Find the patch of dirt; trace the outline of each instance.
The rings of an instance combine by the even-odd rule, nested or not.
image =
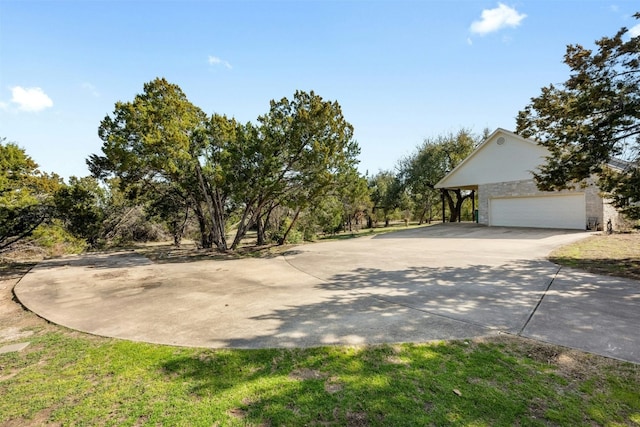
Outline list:
[[[285,254],[293,245],[267,245],[258,247],[254,246],[242,246],[233,251],[229,251],[225,253],[220,252],[216,249],[204,249],[198,248],[193,244],[186,244],[179,248],[169,244],[164,244],[160,245],[154,245],[144,246],[136,248],[136,252],[146,257],[153,262],[158,264],[192,262],[204,260],[223,260],[247,258],[273,258]]]
[[[239,419],[244,419],[246,416],[246,411],[239,408],[235,408],[233,409],[232,409],[228,412],[231,417]]]
[[[25,309],[14,299],[13,288],[19,281],[36,263],[17,263],[0,265],[0,342],[7,342],[21,340],[29,337],[34,334],[34,330],[50,326],[47,322]]]
[[[580,269],[596,274],[616,276],[640,280],[640,233],[636,231],[627,233],[616,233],[611,235],[599,234],[563,247],[558,248],[550,254],[549,260],[558,264]]]
[[[5,341],[11,341],[18,340],[29,337],[29,336],[33,335],[33,331],[29,330],[25,331],[18,327],[13,326],[6,328],[0,329],[0,342]]]
[[[54,408],[48,408],[39,412],[35,415],[33,419],[25,420],[27,419],[18,419],[10,420],[2,424],[5,427],[20,427],[29,425],[34,426],[38,426],[45,425],[55,427],[62,426],[62,423],[56,423],[49,421]]]
[[[545,400],[537,397],[534,397],[529,403],[528,407],[529,411],[529,417],[533,419],[546,419],[547,405]]]
[[[321,379],[326,377],[326,374],[319,371],[305,368],[300,369],[296,369],[289,374],[289,377],[296,380],[300,380]]]
[[[556,360],[559,355],[559,351],[556,347],[552,347],[543,345],[539,345],[537,346],[532,346],[529,350],[527,356],[536,361],[544,363],[551,364]]]
[[[386,359],[387,363],[397,365],[401,365],[408,366],[409,364],[410,363],[406,360],[396,356],[388,356]]]
[[[368,416],[366,412],[361,411],[357,411],[353,412],[349,411],[346,414],[347,426],[354,427],[364,427],[369,426]]]
[[[342,383],[341,383],[337,377],[330,377],[325,383],[325,384],[324,388],[327,393],[332,394],[342,391],[343,387]]]
[[[507,335],[498,335],[489,337],[473,339],[473,344],[484,342],[503,344],[503,351],[518,358],[527,357],[537,362],[544,363],[554,370],[556,374],[571,380],[579,380],[589,377],[598,377],[606,369],[616,370],[625,363],[611,358],[599,356],[565,347],[545,343],[526,338]],[[640,375],[640,369],[636,369],[636,375]]]

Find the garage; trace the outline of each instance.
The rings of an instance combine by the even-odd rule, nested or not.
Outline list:
[[[588,227],[593,230],[600,229],[611,220],[613,228],[618,221],[615,209],[603,195],[595,180],[587,179],[574,187],[559,191],[546,191],[539,188],[532,171],[539,171],[541,166],[551,154],[545,147],[532,140],[502,129],[497,129],[466,158],[436,184],[435,188],[445,191],[453,191],[467,192],[472,209],[476,209],[476,220],[480,225],[495,226],[544,228],[584,230]],[[443,211],[446,209],[443,196]]]
[[[489,201],[489,225],[498,226],[533,227],[538,228],[586,229],[586,210],[584,193],[573,193],[570,194],[547,196],[492,198]]]

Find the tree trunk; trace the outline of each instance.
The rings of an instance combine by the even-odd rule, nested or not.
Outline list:
[[[461,208],[463,203],[466,199],[471,197],[471,194],[463,196],[460,188],[455,190],[448,190],[444,191],[445,196],[450,210],[450,222],[459,222],[461,219]],[[455,201],[451,194],[452,192],[455,196]]]
[[[263,223],[262,216],[258,215],[256,220],[257,232],[257,246],[261,246],[265,245],[264,225]]]
[[[248,227],[247,217],[249,216],[249,211],[251,207],[250,203],[247,203],[244,210],[240,221],[238,225],[237,231],[233,242],[231,246],[231,250],[235,250],[240,243],[242,239],[246,234]]]
[[[419,225],[421,225],[425,222],[424,221],[427,211],[428,207],[426,206],[425,206],[421,213],[420,217],[419,218]]]
[[[461,211],[462,205],[464,201],[468,196],[462,196],[461,191],[462,190],[455,190],[456,198],[456,203],[457,219],[459,223],[461,220]]]
[[[211,227],[211,236],[216,246],[221,252],[225,252],[228,250],[225,233],[224,225],[224,207],[221,201],[221,196],[218,189],[212,189],[208,182],[204,178],[200,164],[196,162],[195,168],[201,190],[204,197],[204,200],[210,215]]]
[[[452,222],[457,222],[458,218],[458,213],[459,213],[456,208],[456,204],[453,198],[450,193],[451,190],[445,190],[444,193],[447,203],[449,207],[449,222],[454,223]]]
[[[207,221],[204,213],[199,203],[196,201],[194,210],[198,223],[201,235],[201,247],[204,249],[208,249],[212,248],[213,243],[213,239],[211,234],[207,226]]]
[[[283,245],[286,241],[288,235],[293,228],[298,218],[301,208],[298,208],[291,223],[280,240],[278,241],[279,245]]]
[[[216,245],[221,252],[226,252],[228,248],[226,240],[225,219],[224,214],[224,205],[222,196],[220,193],[219,189],[216,188],[213,192],[214,198],[213,197],[216,216],[212,222],[215,229],[214,235],[217,239]]]
[[[185,210],[185,214],[183,220],[180,225],[176,220],[173,225],[173,232],[174,246],[179,247],[181,246],[181,242],[189,215],[189,207],[187,206]]]
[[[263,205],[257,212],[257,227],[258,225],[257,234],[258,232],[257,244],[260,246],[266,244],[266,231],[269,225],[270,216],[273,210],[278,204],[272,204],[264,215],[262,211],[264,207]],[[264,216],[264,220],[262,219]]]

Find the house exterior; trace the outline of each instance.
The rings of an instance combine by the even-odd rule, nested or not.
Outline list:
[[[522,137],[504,129],[497,129],[452,171],[436,184],[435,188],[473,190],[478,194],[478,211],[477,222],[489,226],[501,226],[595,230],[606,229],[607,223],[611,219],[613,229],[617,227],[619,217],[616,209],[601,197],[599,189],[592,181],[588,181],[575,189],[549,192],[539,190],[534,182],[532,172],[542,165],[549,154],[548,150],[534,141]]]

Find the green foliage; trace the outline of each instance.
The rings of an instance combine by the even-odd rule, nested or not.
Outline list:
[[[91,177],[80,178],[72,177],[68,185],[64,184],[58,176],[45,174],[39,171],[34,161],[17,144],[0,144],[0,162],[3,168],[0,172],[0,239],[0,251],[14,249],[19,245],[30,250],[37,249],[49,256],[67,253],[77,253],[89,247],[97,248],[109,240],[117,240],[121,242],[128,239],[112,239],[124,227],[115,225],[123,223],[122,210],[117,207],[125,203],[125,197],[109,187],[109,181],[106,187],[100,186],[97,180]]]
[[[561,86],[549,85],[518,114],[516,131],[525,137],[535,138],[550,151],[547,161],[534,176],[539,187],[544,190],[570,188],[593,175],[600,177],[601,187],[610,194],[617,206],[627,210],[633,217],[640,218],[640,210],[636,208],[640,199],[640,182],[638,168],[640,141],[640,36],[630,37],[627,29],[623,28],[612,37],[604,37],[595,42],[596,49],[592,50],[579,45],[568,45],[563,62],[570,67],[570,78]],[[627,159],[628,163],[619,163],[612,171],[608,165],[615,156]]]
[[[368,183],[371,201],[373,204],[372,217],[374,222],[384,221],[386,227],[389,225],[389,221],[398,218],[398,213],[396,210],[400,203],[400,194],[402,190],[401,184],[396,175],[390,171],[380,171],[369,179]]]
[[[339,200],[342,206],[342,222],[348,231],[356,231],[361,228],[366,219],[373,209],[374,205],[370,196],[367,179],[359,174],[355,168],[352,167],[345,170],[340,170],[336,176],[337,182],[336,196]]]
[[[4,139],[0,139],[0,252],[8,250],[15,244],[30,236],[38,226],[50,220],[53,213],[53,207],[51,201],[51,196],[61,185],[61,179],[55,175],[50,175],[40,172],[37,164],[26,154],[25,150],[12,143],[6,143]]]
[[[75,237],[86,240],[90,246],[96,247],[102,231],[105,214],[103,207],[101,205],[105,198],[105,193],[104,189],[100,187],[96,179],[90,177],[80,178],[72,177],[68,186],[61,187],[54,195],[54,201],[57,211],[57,216],[63,223],[66,229]]]
[[[294,244],[301,243],[304,241],[304,231],[299,229],[294,226],[291,216],[286,216],[282,221],[277,231],[273,233],[271,239],[274,241],[278,242]]]
[[[170,183],[160,182],[153,185],[153,192],[149,192],[145,193],[148,202],[146,206],[146,210],[147,218],[153,221],[155,220],[165,224],[174,241],[174,245],[178,247],[180,246],[182,238],[186,231],[190,215],[191,205],[187,194],[181,191],[179,187]]]
[[[127,103],[118,102],[112,116],[107,116],[100,125],[99,134],[103,141],[102,156],[92,155],[88,161],[92,174],[97,178],[117,177],[123,189],[144,199],[151,218],[158,218],[167,224],[178,245],[190,211],[198,222],[203,247],[215,246],[222,251],[236,248],[251,226],[257,225],[259,245],[265,243],[271,213],[278,207],[285,207],[293,212],[288,228],[279,234],[281,242],[286,240],[301,213],[335,192],[338,184],[337,173],[354,167],[359,149],[353,138],[353,127],[343,118],[339,103],[325,101],[317,94],[297,91],[292,100],[272,101],[268,113],[258,118],[258,125],[242,124],[217,114],[208,117],[188,100],[179,87],[159,78],[144,85],[144,92]],[[229,228],[236,229],[236,235],[229,247],[226,239]]]
[[[342,228],[343,220],[343,205],[337,197],[333,196],[329,196],[322,199],[316,204],[309,209],[309,213],[299,221],[304,232],[304,239],[308,241],[316,239],[319,233],[328,234],[333,234],[337,232]]]
[[[438,212],[441,201],[442,193],[440,189],[436,189],[435,185],[469,155],[481,141],[481,137],[474,135],[470,130],[462,128],[456,133],[450,133],[427,139],[410,155],[400,160],[398,167],[398,179],[412,203],[420,223],[432,218]],[[470,192],[457,189],[445,190],[445,194],[451,222],[457,221],[462,213],[462,202],[472,196]]]
[[[60,256],[66,254],[78,254],[84,252],[88,246],[87,242],[82,238],[77,237],[73,234],[58,220],[54,220],[47,224],[42,224],[34,230],[33,234],[27,240],[35,246],[41,249],[46,256]]]
[[[44,223],[49,220],[51,212],[51,207],[45,204],[34,201],[34,203],[23,206],[0,205],[0,252],[8,250],[15,244],[30,236],[39,225]]]
[[[125,103],[117,102],[112,116],[105,117],[99,128],[99,135],[103,142],[102,151],[104,156],[92,155],[87,162],[94,177],[103,179],[113,176],[118,178],[120,187],[133,197],[142,191],[149,198],[161,199],[166,193],[154,191],[160,183],[168,183],[171,191],[176,191],[191,204],[197,215],[201,228],[203,246],[210,247],[213,243],[226,250],[223,213],[224,199],[212,185],[215,181],[217,148],[211,145],[216,135],[211,134],[207,116],[197,107],[190,103],[180,88],[162,79],[156,79],[144,85],[144,92],[136,96],[132,102]],[[180,208],[172,203],[171,208]]]
[[[133,183],[143,180],[150,180],[159,176],[166,179],[182,180],[184,171],[194,168],[193,164],[203,148],[199,141],[194,138],[194,132],[202,127],[206,120],[205,114],[198,108],[191,104],[178,86],[171,84],[164,79],[156,79],[144,85],[144,92],[136,96],[132,102],[125,103],[117,102],[112,117],[108,116],[101,122],[98,133],[104,144],[102,148],[104,158],[92,155],[88,162],[93,176],[102,177],[115,171],[124,183]]]
[[[337,177],[340,171],[348,170],[356,164],[359,147],[353,139],[353,128],[345,119],[338,103],[325,101],[313,92],[308,93],[297,90],[292,100],[284,98],[277,102],[272,101],[270,111],[266,114],[258,118],[259,125],[261,164],[254,209],[256,221],[276,205],[283,205],[295,210],[292,226],[301,212],[336,191],[338,183]],[[280,242],[288,236],[286,230]]]

